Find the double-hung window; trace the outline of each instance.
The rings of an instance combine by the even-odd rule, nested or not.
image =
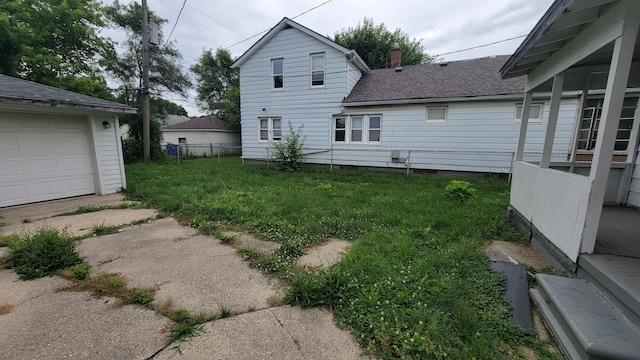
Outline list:
[[[599,128],[603,104],[603,98],[596,99],[587,99],[581,120],[578,138],[577,148],[579,151],[590,152],[595,149]],[[627,151],[629,146],[638,99],[637,95],[636,97],[625,97],[623,103],[621,114],[614,147],[614,151]]]
[[[381,137],[381,127],[382,115],[346,115],[344,116],[338,116],[333,119],[333,131],[334,135],[333,139],[333,143],[379,144]]]
[[[260,117],[259,120],[259,141],[280,141],[282,137],[281,118],[277,117]]]
[[[271,59],[271,89],[283,89],[284,85],[284,59],[281,58],[277,59]]]
[[[316,53],[310,55],[311,77],[311,87],[319,87],[324,86],[325,82],[325,53]]]

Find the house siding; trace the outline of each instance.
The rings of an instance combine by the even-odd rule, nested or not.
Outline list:
[[[401,150],[400,158],[408,157],[412,168],[469,171],[510,172],[512,158],[510,154],[516,149],[520,123],[515,121],[515,111],[518,100],[513,101],[471,101],[442,104],[436,105],[448,107],[447,120],[443,123],[426,123],[426,105],[420,105],[349,107],[344,109],[344,114],[382,114],[382,125],[381,142],[377,144],[333,144],[331,153],[313,154],[307,157],[308,162],[348,165],[405,168],[404,161],[392,163],[391,150]],[[574,98],[563,99],[560,109],[553,151],[558,154],[556,160],[565,160],[570,151],[578,100]],[[529,122],[525,152],[541,152],[548,117],[549,103],[545,102],[543,107],[544,113],[542,122]]]
[[[249,58],[240,68],[241,105],[243,158],[258,159],[265,159],[269,143],[258,140],[258,117],[281,117],[283,136],[286,135],[289,122],[295,130],[301,129],[307,147],[327,149],[330,145],[330,124],[332,115],[341,112],[341,102],[346,95],[346,89],[352,88],[359,77],[359,72],[348,63],[344,54],[329,46],[293,28],[288,28],[281,31]],[[310,88],[310,53],[325,52],[325,87]],[[284,90],[271,90],[271,59],[284,58]]]
[[[94,141],[96,168],[98,174],[97,181],[98,185],[96,191],[101,195],[115,193],[126,187],[126,182],[123,165],[122,148],[119,139],[119,122],[116,116],[94,116],[92,121],[93,143]],[[104,129],[102,123],[107,120],[112,126],[108,129]]]

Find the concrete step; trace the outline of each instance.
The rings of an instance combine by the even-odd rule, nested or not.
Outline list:
[[[586,280],[541,274],[537,274],[536,278],[540,288],[531,290],[532,298],[542,313],[545,320],[553,332],[564,354],[570,359],[609,359],[630,360],[640,359],[640,329],[634,324],[617,308],[606,300],[600,292]]]
[[[592,255],[581,255],[578,262],[579,266],[577,274],[578,278],[586,279],[607,295],[608,299],[613,303],[631,319],[636,324],[640,325],[640,259],[613,255],[594,254]]]

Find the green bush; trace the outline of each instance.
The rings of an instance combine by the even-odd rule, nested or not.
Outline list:
[[[453,180],[445,187],[445,194],[447,198],[454,201],[465,202],[475,197],[475,190],[472,183],[467,181],[457,180]]]
[[[72,267],[71,268],[72,273],[74,278],[78,280],[82,280],[86,279],[89,275],[90,270],[91,266],[87,264],[77,264]]]
[[[300,136],[301,128],[295,131],[292,125],[289,121],[289,132],[281,141],[272,143],[273,150],[271,157],[278,165],[279,169],[285,171],[296,171],[300,169],[305,156],[302,151],[304,141]]]
[[[58,230],[51,228],[43,228],[33,235],[29,235],[21,241],[14,243],[10,248],[7,265],[8,268],[12,268],[19,276],[23,280],[28,280],[38,278],[55,274],[59,270],[81,263],[81,259],[76,250],[76,242],[65,232],[60,233]]]

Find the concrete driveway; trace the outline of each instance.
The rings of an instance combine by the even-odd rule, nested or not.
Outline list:
[[[85,261],[92,266],[92,276],[102,273],[120,273],[134,287],[153,287],[157,289],[153,303],[171,303],[174,309],[185,309],[192,313],[217,313],[223,308],[231,312],[232,316],[204,324],[204,333],[180,345],[182,355],[172,348],[177,344],[166,345],[166,332],[172,321],[150,310],[136,305],[115,306],[115,298],[96,299],[86,292],[57,291],[70,282],[58,276],[22,282],[12,270],[0,269],[0,331],[0,359],[171,359],[358,359],[361,351],[348,332],[338,329],[334,324],[331,312],[320,309],[303,310],[297,307],[269,305],[285,293],[279,283],[250,268],[238,255],[235,249],[210,236],[198,235],[192,228],[180,226],[173,218],[162,218],[124,227],[116,234],[85,238],[77,247]],[[0,209],[1,220],[10,224],[0,228],[1,233],[33,231],[44,225],[81,232],[100,224],[127,224],[155,217],[153,209],[117,209],[70,216],[50,217],[57,214],[89,205],[119,205],[122,199],[121,195],[110,197],[90,197],[12,208]]]

